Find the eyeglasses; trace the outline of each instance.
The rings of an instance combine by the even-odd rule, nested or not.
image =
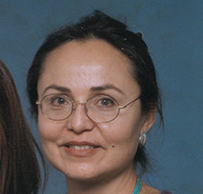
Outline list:
[[[41,111],[45,117],[46,117],[51,120],[58,121],[64,120],[68,118],[76,108],[77,103],[78,104],[83,105],[85,110],[86,115],[93,121],[99,123],[104,123],[112,121],[117,118],[120,112],[120,110],[125,108],[140,98],[140,97],[137,98],[130,102],[124,106],[119,106],[118,102],[113,98],[109,96],[105,95],[100,95],[89,98],[86,102],[74,101],[71,100],[67,95],[63,94],[50,94],[45,96],[40,100],[42,101],[37,101],[36,104],[40,106]]]

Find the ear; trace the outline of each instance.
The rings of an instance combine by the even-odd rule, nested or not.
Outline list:
[[[157,109],[154,109],[152,110],[145,115],[144,118],[144,123],[141,131],[141,135],[143,133],[147,133],[151,128],[154,124],[156,117],[156,115]]]

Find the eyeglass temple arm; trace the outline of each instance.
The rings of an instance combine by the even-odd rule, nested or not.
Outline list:
[[[119,109],[123,109],[130,105],[132,103],[136,101],[141,97],[139,95],[139,97],[135,99],[127,104],[123,106],[119,106],[118,105]]]

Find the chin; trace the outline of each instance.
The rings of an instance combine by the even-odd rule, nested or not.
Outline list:
[[[74,169],[77,169],[73,171],[72,169],[66,172],[61,172],[65,174],[67,180],[68,179],[69,179],[77,181],[92,182],[94,179],[94,181],[98,179],[98,180],[102,179],[98,177],[101,177],[101,174],[99,173],[94,172],[96,171],[90,170],[85,170],[77,168]]]
[[[116,173],[109,170],[101,171],[101,170],[97,164],[97,169],[93,168],[92,167],[88,169],[89,168],[84,169],[83,167],[75,167],[70,170],[67,170],[65,174],[65,172],[61,172],[64,173],[66,177],[67,183],[70,181],[78,182],[88,184],[95,184],[99,183],[100,184],[109,180],[116,176]],[[75,169],[77,170],[72,170]]]

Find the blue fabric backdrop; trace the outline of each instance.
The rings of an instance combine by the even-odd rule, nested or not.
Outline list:
[[[7,0],[0,0],[0,57],[6,64],[10,70],[15,80],[23,105],[25,111],[33,132],[38,142],[40,142],[36,124],[30,119],[28,109],[28,102],[25,94],[26,80],[26,74],[36,51],[44,39],[45,35],[63,24],[77,21],[80,17],[89,13],[94,9],[99,9],[112,16],[122,20],[127,19],[127,23],[132,31],[141,31],[144,35],[144,39],[147,43],[157,69],[160,86],[163,92],[163,96],[165,123],[165,132],[159,132],[155,129],[152,130],[148,138],[147,148],[151,156],[154,160],[154,172],[145,175],[143,179],[160,189],[166,188],[170,190],[175,194],[189,194],[193,193],[197,194],[201,194],[203,190],[202,178],[203,168],[203,132],[201,124],[203,115],[203,89],[202,85],[203,81],[203,57],[202,53],[203,49],[203,27],[202,23],[203,15],[203,2],[200,0],[193,1],[187,0],[161,0],[157,1],[149,0],[104,0],[100,1],[88,0],[61,0],[57,1],[51,0],[43,1],[21,0],[17,1]],[[47,187],[46,194],[66,193],[67,189],[64,176],[60,173],[50,167],[50,176]]]

